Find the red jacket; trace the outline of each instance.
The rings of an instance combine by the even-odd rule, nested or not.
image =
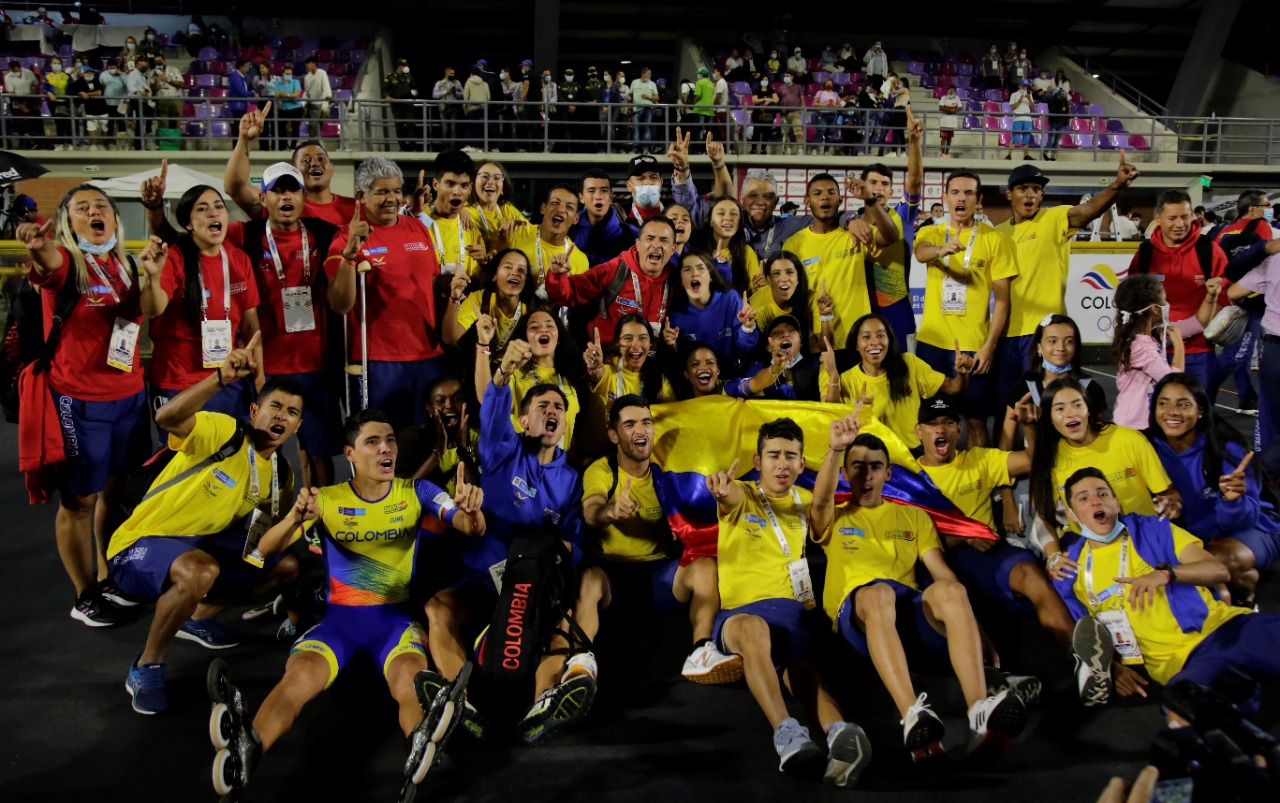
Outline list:
[[[64,440],[57,410],[48,383],[48,371],[35,375],[33,363],[24,368],[19,377],[20,412],[18,434],[19,470],[24,473],[30,504],[50,503],[55,485],[58,465],[66,460]]]
[[[667,312],[666,285],[670,269],[669,262],[657,277],[648,277],[639,266],[638,248],[633,246],[614,259],[592,267],[586,273],[573,275],[548,272],[545,283],[549,300],[556,304],[568,306],[597,305],[617,274],[619,265],[625,265],[631,275],[622,283],[617,296],[602,314],[597,310],[587,327],[588,336],[593,328],[599,328],[602,345],[606,346],[612,342],[618,320],[626,314],[641,312],[658,333]],[[638,282],[641,297],[637,303],[635,288]]]
[[[1150,240],[1153,250],[1149,270],[1150,275],[1161,277],[1170,310],[1170,321],[1174,323],[1194,318],[1204,298],[1205,276],[1198,259],[1195,246],[1200,236],[1200,224],[1193,224],[1189,235],[1177,246],[1171,247],[1165,244],[1159,228],[1152,233]],[[1202,332],[1185,338],[1185,349],[1188,354],[1213,352],[1213,348],[1206,340]],[[1222,277],[1227,263],[1227,256],[1215,242],[1212,246],[1212,263],[1211,276]],[[1219,310],[1229,304],[1225,284],[1218,303]],[[1134,254],[1129,271],[1136,274],[1138,255]]]

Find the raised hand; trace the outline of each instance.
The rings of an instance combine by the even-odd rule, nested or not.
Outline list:
[[[1210,299],[1215,299],[1221,291],[1224,281],[1222,277],[1215,277],[1208,278],[1205,282],[1205,288],[1206,296]]]
[[[908,142],[913,144],[921,141],[924,131],[924,121],[916,119],[912,112],[909,103],[906,107],[907,131]]]
[[[954,368],[957,376],[966,375],[972,372],[974,368],[974,358],[967,355],[961,350],[958,339],[954,339],[954,350],[955,354],[954,361]]]
[[[228,354],[224,363],[218,369],[223,385],[227,384],[255,373],[257,368],[257,364],[254,352],[260,341],[260,331],[255,331],[249,342],[244,347],[233,350]]]
[[[603,351],[601,343],[599,328],[593,326],[593,340],[588,345],[584,353],[584,361],[587,365],[588,371],[594,375],[598,374],[603,367]]]
[[[736,480],[740,460],[734,459],[728,470],[708,474],[706,478],[706,486],[715,499],[725,499],[729,494]]]
[[[159,282],[163,267],[167,259],[168,247],[160,238],[153,235],[147,245],[139,255],[139,260],[148,278],[148,283]]]
[[[1249,450],[1238,466],[1229,474],[1221,475],[1219,482],[1219,490],[1225,500],[1232,501],[1241,497],[1247,492],[1246,475],[1246,470],[1255,453]]]
[[[261,110],[247,112],[241,119],[239,123],[239,135],[249,141],[256,139],[262,132],[273,102],[269,100]]]
[[[469,418],[467,412],[467,406],[465,402],[460,405],[460,413],[455,445],[460,448],[465,448],[469,446],[469,433],[468,429],[469,423]]]
[[[19,224],[15,231],[15,238],[23,242],[27,249],[31,251],[39,251],[44,249],[48,243],[47,236],[53,225],[53,220],[51,219],[42,224],[28,223]]]
[[[466,274],[461,272],[453,275],[450,281],[450,295],[452,300],[459,303],[463,300],[470,283],[470,277]]]
[[[162,159],[161,170],[158,176],[146,179],[140,184],[140,196],[144,205],[152,207],[162,205],[167,184],[167,172],[168,164],[167,159]]]
[[[663,342],[669,347],[673,348],[677,347],[680,331],[679,327],[672,326],[669,317],[664,318],[664,325],[662,331]]]
[[[964,248],[957,237],[956,239],[950,239],[942,245],[938,247],[939,249],[937,258],[941,259],[962,251]]]
[[[749,303],[748,294],[744,291],[742,295],[742,306],[737,316],[740,324],[744,329],[754,328],[756,324],[756,313]]]
[[[1015,406],[1015,417],[1019,424],[1025,425],[1029,425],[1038,420],[1040,414],[1040,410],[1039,406],[1033,403],[1031,393],[1027,391]]]
[[[479,486],[469,484],[466,480],[465,475],[464,464],[459,462],[456,475],[453,502],[459,511],[468,514],[476,514],[481,510],[483,499],[483,491]]]
[[[317,498],[320,490],[315,487],[303,487],[299,488],[291,513],[304,521],[313,521],[319,517]]]
[[[616,522],[628,518],[636,513],[639,509],[638,503],[633,500],[630,494],[632,478],[627,474],[622,487],[618,492],[610,508],[609,517],[612,522]]]
[[[860,411],[864,407],[871,408],[874,404],[874,397],[868,396],[867,384],[864,380],[860,389],[858,398],[856,401],[857,411]]]
[[[363,198],[357,200],[353,216],[348,227],[348,241],[343,253],[344,258],[351,262],[355,260],[364,244],[368,240],[371,229],[369,223],[361,218],[360,208]]]
[[[818,308],[820,315],[830,315],[834,313],[834,300],[832,296],[828,294],[826,287],[826,280],[824,277],[820,283],[820,289],[815,302]]]
[[[496,325],[493,318],[487,314],[481,314],[477,320],[475,326],[477,337],[477,341],[480,346],[489,346],[496,331]]]
[[[551,272],[558,274],[568,274],[570,271],[570,257],[574,249],[573,241],[569,239],[567,250],[560,253],[552,254],[549,268]]]
[[[829,446],[831,450],[842,452],[850,447],[860,431],[860,423],[858,419],[860,412],[860,408],[856,406],[854,410],[846,415],[831,422],[829,429]]]
[[[487,261],[487,250],[483,244],[475,243],[477,244],[468,244],[463,247],[468,256],[479,265],[484,265]],[[461,217],[471,218],[469,214],[463,213]]]
[[[845,183],[846,191],[854,197],[865,201],[871,201],[875,196],[869,184],[855,175],[851,173],[846,176]]]
[[[751,286],[753,291],[758,290],[768,285],[768,280],[762,271],[754,275],[751,280]]]
[[[1119,150],[1119,162],[1115,182],[1118,188],[1126,188],[1132,184],[1140,174],[1136,167],[1127,163],[1125,157],[1124,150]]]
[[[419,172],[417,185],[411,198],[410,207],[410,212],[416,218],[430,202],[429,196],[431,191],[430,186],[426,183],[425,170],[420,170]],[[461,214],[462,217],[468,218],[471,216],[464,210]]]
[[[835,350],[829,338],[823,335],[824,348],[820,358],[822,368],[826,371],[828,378],[828,382],[833,384],[838,385],[840,381]]]
[[[707,132],[705,143],[706,153],[713,165],[720,165],[724,163],[725,156],[725,152],[723,143],[718,142],[713,139],[711,132]]]
[[[529,343],[523,340],[513,338],[508,343],[501,362],[500,369],[505,375],[511,375],[517,369],[529,362],[533,356],[533,351]]]
[[[527,225],[526,221],[518,219],[511,219],[503,222],[500,228],[500,238],[505,242],[510,243],[516,229],[522,226]]]
[[[678,169],[682,170],[688,167],[689,159],[689,146],[691,133],[682,133],[681,127],[677,126],[676,131],[675,141],[670,144],[667,154],[674,167]]]

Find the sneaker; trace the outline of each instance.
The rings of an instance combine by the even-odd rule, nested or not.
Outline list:
[[[1091,617],[1085,616],[1078,620],[1074,629],[1072,647],[1078,691],[1081,702],[1086,707],[1105,705],[1109,700],[1111,689],[1110,667],[1114,656],[1114,645],[1110,634],[1106,627]]]
[[[1042,690],[1042,682],[1034,676],[1026,676],[1003,672],[998,668],[985,665],[984,670],[988,696],[997,694],[1000,690],[1009,689],[1028,708],[1039,701]]]
[[[596,692],[596,679],[594,674],[586,672],[577,672],[572,677],[549,689],[538,698],[518,725],[523,741],[527,744],[533,744],[569,725],[584,718],[589,711]]]
[[[970,708],[968,715],[970,730],[969,759],[996,758],[1003,753],[1016,736],[1020,734],[1026,725],[1027,715],[1025,706],[1009,688],[978,701]]]
[[[98,585],[99,593],[109,602],[118,607],[134,607],[140,604],[140,600],[134,598],[128,595],[113,582],[109,579],[101,581]]]
[[[276,633],[276,640],[283,642],[291,642],[297,639],[298,635],[298,627],[294,622],[286,618],[278,627]]]
[[[707,641],[694,649],[684,662],[682,673],[685,678],[700,684],[719,684],[735,682],[742,679],[744,675],[742,656],[735,654],[725,654],[719,651],[713,642]]]
[[[1250,399],[1243,399],[1239,401],[1238,412],[1245,415],[1256,416],[1258,415],[1258,404],[1256,400]]]
[[[872,753],[870,741],[865,733],[858,725],[847,722],[839,722],[832,726],[827,736],[828,750],[828,760],[823,778],[826,783],[839,787],[848,788],[855,786],[862,772],[870,762]]]
[[[415,688],[420,703],[426,711],[441,689],[452,686],[452,682],[437,672],[430,670],[421,670],[415,674]],[[464,705],[462,724],[465,732],[474,740],[483,740],[488,725],[483,716],[464,695],[463,699]]]
[[[788,717],[778,726],[773,735],[773,743],[779,757],[779,771],[798,772],[820,761],[823,756],[821,748],[811,740],[808,729],[800,724],[795,718]]]
[[[223,625],[213,616],[202,620],[189,619],[181,625],[176,636],[182,639],[192,641],[208,649],[224,649],[238,646],[243,638],[235,631]]]
[[[126,690],[131,697],[133,710],[143,715],[152,715],[165,712],[169,706],[165,678],[165,664],[158,662],[139,665],[140,652],[131,665],[126,681]]]
[[[940,719],[927,704],[927,694],[921,693],[900,722],[903,726],[904,745],[911,753],[913,761],[918,763],[934,757],[943,755],[942,740],[945,733],[945,727]]]
[[[562,684],[576,677],[588,675],[594,680],[598,677],[598,665],[592,652],[582,652],[574,655],[569,658],[563,671],[560,682]]]
[[[123,619],[122,611],[112,604],[102,595],[97,586],[93,586],[81,593],[70,612],[71,617],[90,627],[107,627],[120,624]]]

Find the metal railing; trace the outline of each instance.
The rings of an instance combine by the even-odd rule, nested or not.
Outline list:
[[[1140,112],[1162,118],[1167,115],[1167,107],[1145,93],[1094,58],[1072,47],[1060,47],[1057,49],[1078,67],[1104,84],[1113,93],[1123,98],[1136,107]]]

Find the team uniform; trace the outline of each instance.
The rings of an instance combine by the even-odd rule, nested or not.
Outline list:
[[[730,254],[727,250],[716,249],[711,255],[712,266],[718,271],[728,287],[734,288],[734,272]],[[750,283],[760,272],[760,261],[754,249],[746,248],[743,267],[744,273]]]
[[[481,245],[481,235],[478,229],[464,227],[462,215],[466,212],[461,212],[453,218],[438,218],[432,213],[423,212],[418,215],[418,219],[429,232],[439,263],[439,273],[451,275],[461,272],[473,278],[478,275],[480,266],[466,250],[467,246]]]
[[[274,518],[289,507],[285,502],[291,494],[291,477],[278,453],[267,460],[257,455],[248,432],[239,451],[140,503],[131,515],[112,536],[107,553],[112,578],[125,593],[142,600],[157,600],[169,586],[169,566],[187,551],[201,550],[216,558],[221,570],[210,594],[222,594],[231,591],[247,591],[266,576],[264,570],[242,559],[246,543],[248,518],[260,506],[268,505]],[[201,410],[195,414],[193,430],[183,439],[171,433],[167,444],[177,453],[153,483],[155,488],[203,461],[227,444],[239,423],[231,416]],[[278,554],[267,560],[265,569],[271,569],[283,556]]]
[[[1016,251],[1010,239],[987,224],[978,222],[967,233],[955,231],[949,223],[926,227],[917,233],[917,241],[940,247],[956,236],[966,247],[947,258],[945,271],[935,261],[928,263],[924,303],[924,313],[917,337],[916,355],[936,370],[948,376],[954,375],[954,348],[957,340],[962,351],[973,354],[985,343],[989,329],[989,307],[993,283],[1000,279],[1013,279],[1019,275]],[[973,375],[962,395],[972,415],[985,417],[989,412],[985,403],[990,393],[989,375]]]
[[[741,614],[757,615],[769,624],[774,667],[783,668],[794,660],[805,658],[812,649],[813,639],[807,620],[805,605],[795,597],[788,565],[803,559],[807,536],[808,508],[812,496],[807,490],[794,487],[786,497],[768,499],[768,505],[778,522],[777,531],[771,524],[763,494],[756,484],[738,480],[744,498],[733,510],[718,509],[719,532],[717,546],[718,583],[722,609],[716,615],[712,638],[721,652],[730,653],[723,640],[723,626],[731,617]],[[784,554],[778,533],[788,546]]]
[[[991,494],[996,487],[1013,485],[1013,480],[1008,471],[1008,452],[992,448],[972,448],[958,452],[952,462],[935,466],[921,464],[922,470],[943,493],[966,516],[984,524],[994,532],[996,528],[992,507]],[[948,561],[968,590],[979,592],[1011,610],[1026,611],[1031,607],[1025,600],[1016,597],[1010,583],[1010,576],[1019,563],[1036,563],[1036,559],[1028,550],[1000,538],[986,553],[965,545],[947,550]]]
[[[492,210],[485,209],[475,204],[468,204],[465,208],[465,213],[469,215],[475,228],[481,232],[481,238],[486,247],[486,251],[494,251],[501,234],[502,225],[509,221],[516,221],[528,223],[527,219],[510,201],[500,203],[496,209]],[[517,227],[518,231],[525,227]]]
[[[357,203],[355,198],[340,195],[332,193],[333,200],[328,203],[320,203],[313,201],[308,198],[304,200],[302,216],[320,219],[337,227],[342,230],[346,229],[355,214]],[[259,216],[265,220],[269,215],[264,206],[260,211]]]
[[[819,319],[816,299],[825,278],[828,293],[834,301],[833,346],[838,349],[844,348],[854,321],[871,311],[867,273],[867,260],[880,257],[881,252],[877,247],[864,245],[854,240],[845,227],[823,234],[814,233],[811,228],[805,228],[788,238],[783,245],[783,250],[790,251],[799,256],[808,279],[814,319]]]
[[[862,655],[870,655],[865,635],[857,624],[854,597],[858,590],[873,583],[884,583],[893,589],[900,606],[910,606],[916,644],[937,655],[946,655],[946,639],[928,623],[923,610],[923,595],[915,577],[915,566],[928,551],[942,549],[937,531],[927,514],[918,508],[886,499],[876,507],[857,507],[847,504],[837,506],[824,548],[828,558],[824,594],[824,609],[833,623],[833,629]],[[899,635],[910,636],[908,618],[900,615],[897,621]]]
[[[851,405],[864,395],[872,399],[871,407],[862,409],[863,423],[870,418],[878,419],[887,425],[913,450],[921,444],[914,432],[921,400],[937,395],[947,378],[910,353],[901,355],[907,364],[911,392],[906,399],[896,400],[891,397],[889,375],[867,376],[860,363],[839,375],[841,402]],[[819,385],[825,389],[831,381],[824,367],[820,372]]]
[[[439,375],[442,350],[437,329],[434,280],[441,273],[430,233],[413,217],[400,216],[392,226],[370,225],[370,234],[355,261],[368,260],[374,269],[366,275],[369,343],[368,348],[369,370],[364,379],[368,386],[369,406],[386,412],[397,431],[410,423],[426,422],[425,400],[428,387]],[[357,281],[357,298],[347,322],[350,344],[348,359],[358,365],[361,359],[359,277]],[[335,236],[325,263],[326,278],[331,283],[337,274],[348,237],[345,227]]]
[[[197,270],[189,270],[180,248],[171,247],[161,274],[161,286],[169,301],[165,311],[150,322],[153,351],[150,373],[154,410],[179,393],[206,378],[235,347],[244,313],[259,307],[260,300],[252,263],[242,250],[223,246],[217,255],[200,255]],[[245,416],[251,398],[252,382],[231,384],[221,389],[205,404],[203,409],[235,416]],[[184,295],[187,282],[197,282],[203,293],[204,303],[201,319],[192,324]],[[206,365],[202,334],[206,329],[212,333],[207,338],[222,354],[216,365]],[[215,326],[222,331],[213,335]]]
[[[889,321],[898,340],[899,350],[905,353],[909,351],[907,338],[916,332],[915,317],[910,298],[908,278],[917,218],[919,212],[921,195],[904,193],[902,200],[895,205],[884,210],[898,231],[898,239],[873,257],[872,266],[873,285],[876,297],[875,309]]]
[[[1065,294],[1070,256],[1070,243],[1077,231],[1069,223],[1070,207],[1064,205],[1047,209],[1041,208],[1033,218],[1014,226],[1012,218],[996,226],[996,230],[1012,239],[1016,249],[1019,277],[1011,283],[1009,321],[999,355],[998,391],[1003,394],[1027,369],[1035,332],[1041,321],[1049,314],[1065,314]]]
[[[790,309],[785,310],[774,300],[771,287],[765,286],[754,292],[749,298],[749,304],[756,313],[756,326],[761,332],[768,331],[771,321],[784,314],[796,315],[794,311]],[[824,346],[821,337],[820,323],[819,331],[806,333],[808,337],[808,344],[807,351],[813,353],[822,351]]]
[[[738,365],[746,361],[756,349],[760,339],[760,328],[757,322],[749,332],[744,328],[738,317],[742,309],[742,298],[740,294],[731,290],[713,290],[711,297],[705,307],[696,307],[691,301],[685,309],[673,309],[669,315],[670,325],[679,329],[679,341],[686,344],[697,343],[709,346],[714,350],[726,373],[733,373]]]
[[[100,259],[85,255],[90,283],[62,325],[58,346],[48,370],[48,383],[62,428],[66,461],[58,482],[62,493],[91,494],[102,490],[111,476],[121,474],[132,459],[145,452],[148,423],[142,365],[138,353],[136,333],[143,320],[139,297],[139,285],[132,265],[121,265],[112,253]],[[40,289],[46,338],[51,330],[58,298],[68,282],[76,283],[73,259],[66,249],[58,248],[64,266],[45,276],[32,269],[29,275],[32,285]],[[135,332],[132,344],[114,338],[117,327]]]
[[[655,399],[642,393],[642,378],[641,373],[619,368],[616,363],[605,362],[600,379],[591,386],[585,404],[585,415],[582,421],[583,429],[579,436],[580,442],[584,437],[587,443],[605,450],[612,447],[607,435],[609,410],[614,400],[624,395],[633,394],[644,396],[653,404],[676,401],[676,396],[670,382],[664,375]]]
[[[302,223],[295,231],[278,232],[265,225],[260,243],[246,244],[246,223],[232,222],[227,229],[227,241],[246,253],[253,260],[260,303],[258,311],[262,337],[265,371],[268,378],[285,377],[299,383],[304,390],[303,416],[299,434],[304,449],[311,455],[330,456],[342,453],[341,442],[335,433],[339,431],[339,414],[325,374],[327,368],[328,340],[323,261],[335,229],[327,229],[328,237],[323,243]]]
[[[534,281],[539,290],[539,295],[545,298],[544,286],[546,274],[551,270],[551,259],[558,254],[568,254],[569,275],[577,275],[585,273],[591,268],[586,253],[573,245],[572,241],[566,237],[563,245],[553,245],[541,239],[539,227],[533,226],[524,226],[515,229],[508,242],[510,247],[520,250],[529,261],[529,280]]]
[[[447,492],[427,480],[395,479],[381,500],[364,500],[349,483],[322,488],[317,497],[318,518],[304,525],[314,549],[318,547],[326,559],[329,587],[328,606],[320,622],[300,636],[291,649],[291,655],[308,652],[320,655],[328,664],[330,685],[352,656],[361,651],[375,659],[386,676],[390,662],[403,654],[417,653],[426,659],[426,638],[409,605],[420,531],[441,533],[458,512]]]
[[[559,448],[568,451],[572,445],[577,421],[582,408],[575,386],[557,373],[553,367],[529,366],[518,370],[509,379],[507,385],[510,389],[511,400],[510,420],[513,427],[519,427],[520,405],[528,391],[539,384],[554,384],[564,392],[568,400],[564,425],[563,434],[559,442]]]
[[[1072,446],[1064,440],[1059,443],[1052,476],[1055,495],[1060,511],[1068,508],[1063,489],[1066,479],[1080,468],[1095,467],[1103,472],[1123,510],[1127,512],[1151,516],[1157,515],[1151,496],[1167,490],[1173,485],[1150,442],[1139,432],[1122,426],[1112,424],[1104,427],[1091,445],[1083,447]],[[1079,524],[1073,524],[1072,529],[1079,532]]]

